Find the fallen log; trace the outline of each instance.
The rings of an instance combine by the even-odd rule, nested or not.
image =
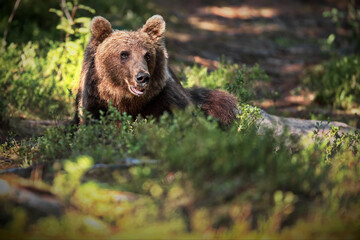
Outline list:
[[[283,134],[287,130],[291,135],[300,137],[302,136],[306,136],[310,133],[316,130],[321,130],[320,134],[329,132],[332,126],[339,127],[339,133],[345,133],[358,130],[358,129],[352,127],[344,123],[335,121],[331,122],[322,121],[318,120],[308,120],[302,119],[281,117],[273,115],[267,113],[263,110],[260,110],[261,116],[257,123],[259,124],[259,129],[261,133],[266,129],[272,129],[275,135],[279,135]]]
[[[55,195],[45,189],[39,188],[33,186],[27,185],[22,184],[18,182],[15,185],[14,181],[8,181],[5,179],[0,179],[0,199],[8,200],[12,203],[30,210],[34,210],[38,215],[52,215],[59,216],[64,212],[64,208],[60,202]]]

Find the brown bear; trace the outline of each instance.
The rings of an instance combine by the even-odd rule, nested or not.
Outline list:
[[[199,105],[206,115],[211,115],[225,125],[229,125],[236,116],[236,98],[224,91],[201,88],[185,89],[169,68],[167,62],[168,56],[164,41],[165,27],[165,22],[161,16],[156,15],[148,19],[143,27],[136,31],[123,31],[113,30],[109,21],[102,17],[96,17],[92,20],[91,27],[92,36],[85,50],[84,59],[79,87],[76,99],[76,113],[74,119],[75,124],[84,123],[83,109],[92,114],[92,118],[100,118],[100,111],[106,112],[110,103],[121,112],[125,112],[134,117],[151,115],[157,118],[165,112],[171,112],[174,108],[183,109],[192,104]]]

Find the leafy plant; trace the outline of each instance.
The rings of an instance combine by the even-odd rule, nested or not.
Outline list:
[[[43,116],[49,116],[55,111],[63,112],[67,107],[63,101],[62,92],[58,97],[54,96],[56,83],[49,77],[44,79],[43,72],[46,62],[45,58],[40,55],[38,45],[30,42],[21,48],[15,44],[11,44],[7,47],[3,47],[2,51],[3,53],[0,59],[1,67],[1,79],[0,83],[2,96],[6,96],[5,99],[7,106],[6,110],[8,114],[20,114],[24,116],[30,112],[34,115]]]
[[[199,66],[187,67],[184,72],[186,80],[185,85],[187,87],[200,86],[209,87],[207,88],[217,89],[221,88],[228,91],[236,96],[241,103],[245,103],[254,98],[254,87],[255,83],[261,80],[268,81],[268,77],[265,72],[256,65],[253,67],[248,67],[244,65],[240,67],[236,64],[230,64],[228,61],[226,64],[224,60],[219,64],[219,66],[215,71],[209,72],[207,68],[203,66]]]
[[[323,104],[331,105],[335,108],[349,109],[358,106],[360,102],[360,58],[356,55],[350,55],[339,58],[332,58],[327,62],[316,66],[309,70],[307,75],[303,81],[310,89],[317,91],[316,101]]]
[[[324,62],[309,69],[306,73],[303,81],[311,90],[316,91],[316,101],[321,104],[330,105],[335,109],[339,108],[344,109],[356,108],[359,106],[360,92],[360,59],[357,53],[360,46],[360,10],[356,8],[355,1],[351,1],[346,12],[343,12],[335,8],[328,12],[324,12],[324,16],[332,19],[339,29],[342,28],[343,32],[347,33],[345,37],[333,33],[327,38],[327,43],[331,50],[331,57],[329,61]]]
[[[340,29],[342,28],[346,30],[347,34],[344,36],[333,34],[330,35],[327,41],[328,44],[330,45],[334,44],[337,37],[339,38],[338,44],[340,49],[345,47],[347,51],[351,51],[352,52],[360,50],[360,9],[358,9],[355,0],[351,0],[349,3],[345,12],[341,11],[336,8],[331,9],[331,11],[325,11],[323,14],[324,17],[330,18],[335,23],[337,28]]]
[[[89,27],[91,19],[84,17],[75,18],[76,9],[80,9],[92,12],[95,12],[91,8],[78,4],[78,1],[74,1],[74,4],[68,3],[66,9],[68,8],[72,11],[73,15],[70,19],[66,18],[64,12],[60,10],[53,10],[60,18],[60,22],[57,28],[63,31],[67,34],[66,41],[62,43],[49,42],[50,50],[47,52],[41,51],[38,44],[30,42],[23,46],[12,44],[2,46],[0,62],[1,75],[0,86],[1,95],[6,96],[5,101],[9,107],[1,111],[3,114],[28,116],[46,118],[54,117],[55,112],[60,116],[70,114],[74,97],[72,91],[76,86],[78,81],[73,80],[79,79],[82,65],[83,52],[89,37]]]
[[[91,14],[95,14],[95,10],[92,8],[79,3],[79,0],[67,1],[61,0],[61,10],[55,9],[51,7],[49,11],[54,13],[60,18],[60,22],[57,26],[56,29],[60,30],[66,33],[66,41],[71,36],[80,38],[86,36],[89,32],[90,21],[91,19],[87,17],[75,17],[76,12],[79,10],[84,10],[91,13]]]

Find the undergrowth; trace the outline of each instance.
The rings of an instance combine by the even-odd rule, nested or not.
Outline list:
[[[347,109],[358,108],[360,103],[360,58],[356,55],[349,55],[338,58],[332,58],[327,62],[316,66],[308,70],[308,74],[303,81],[312,90],[318,91],[317,92],[315,100],[319,103],[325,105],[329,105],[336,109]]]
[[[316,95],[315,99],[317,103],[324,105],[330,106],[334,109],[359,109],[360,89],[360,59],[358,53],[360,49],[360,10],[355,1],[350,1],[345,12],[335,8],[330,11],[324,12],[324,17],[331,18],[336,25],[336,31],[329,36],[324,45],[330,55],[330,59],[307,70],[303,82],[309,89],[315,91]]]
[[[217,69],[211,72],[204,66],[198,66],[188,67],[184,70],[185,80],[185,87],[191,87],[199,85],[214,89],[223,89],[231,93],[237,97],[240,103],[247,103],[255,98],[255,94],[254,89],[255,84],[261,81],[265,82],[269,80],[269,78],[263,69],[256,65],[252,67],[245,66],[247,65],[240,66],[236,64],[232,64],[222,59]]]
[[[340,134],[339,129],[334,128],[324,135],[321,124],[308,140],[295,140],[286,135],[276,137],[271,130],[259,132],[256,118],[249,124],[250,114],[245,111],[231,127],[225,130],[220,128],[215,120],[204,116],[199,110],[195,109],[162,116],[159,120],[139,118],[135,120],[125,114],[121,114],[114,109],[110,109],[110,114],[73,132],[67,127],[50,128],[43,137],[20,143],[17,152],[10,153],[17,155],[19,160],[32,157],[32,164],[41,162],[51,166],[54,171],[50,179],[41,180],[65,207],[65,211],[59,218],[51,216],[33,218],[30,212],[17,208],[4,198],[7,208],[3,209],[10,217],[0,232],[6,236],[18,237],[29,233],[34,237],[86,238],[90,236],[104,237],[173,238],[178,237],[227,239],[232,237],[259,238],[263,236],[287,239],[300,231],[306,238],[347,236],[356,239],[359,235],[357,218],[359,214],[358,182],[360,174],[359,132]],[[112,166],[123,166],[131,158],[133,163],[124,168],[107,168],[97,171],[91,167],[101,164]],[[10,151],[11,146],[3,145],[1,150]],[[23,225],[14,227],[21,219]],[[325,223],[327,227],[320,227]]]

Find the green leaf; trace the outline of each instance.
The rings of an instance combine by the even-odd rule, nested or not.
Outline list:
[[[64,13],[60,10],[52,8],[51,9],[50,7],[49,12],[53,12],[54,13],[60,17],[63,17],[64,15]]]
[[[80,4],[79,6],[78,4],[78,8],[84,10],[85,10],[93,14],[95,14],[96,10],[95,12],[95,9],[91,8],[91,7]]]

